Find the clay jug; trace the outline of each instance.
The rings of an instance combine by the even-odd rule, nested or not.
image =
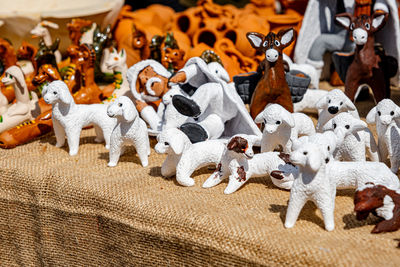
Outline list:
[[[198,30],[201,19],[199,11],[200,11],[198,7],[192,7],[183,12],[177,13],[176,13],[173,24],[172,29],[176,29],[186,34],[190,37],[192,37],[194,33]]]

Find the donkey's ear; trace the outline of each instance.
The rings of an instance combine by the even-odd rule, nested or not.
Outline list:
[[[296,31],[292,28],[288,28],[290,29],[283,29],[279,31],[278,36],[280,38],[280,42],[282,46],[286,47],[290,45],[294,40],[296,35]]]
[[[344,28],[348,30],[354,30],[349,28],[352,22],[352,15],[348,13],[340,13],[342,14],[337,14],[335,17],[335,22],[340,25]]]
[[[374,32],[379,30],[384,26],[386,22],[388,17],[388,13],[385,13],[377,12],[373,14],[372,19],[372,28]]]
[[[261,48],[263,40],[265,36],[263,34],[254,32],[250,32],[246,34],[246,36],[253,48],[257,49]]]

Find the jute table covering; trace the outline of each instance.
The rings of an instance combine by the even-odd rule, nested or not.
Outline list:
[[[353,213],[353,190],[340,190],[336,199],[335,219],[336,229],[332,232],[324,231],[320,213],[312,203],[306,204],[294,229],[285,229],[283,225],[289,193],[274,187],[268,178],[253,179],[239,191],[231,195],[223,195],[226,182],[212,189],[202,189],[201,185],[211,171],[205,168],[195,173],[196,186],[189,188],[179,186],[174,179],[163,179],[160,174],[160,168],[165,156],[156,154],[152,149],[148,168],[141,168],[133,148],[128,150],[115,168],[107,168],[108,154],[103,145],[94,143],[94,129],[83,130],[79,155],[71,158],[66,150],[54,147],[55,137],[49,136],[12,150],[0,150],[0,257],[2,266],[113,266],[136,265],[184,265],[197,266],[206,264],[217,265],[271,265],[284,264],[290,266],[310,265],[321,266],[343,265],[366,266],[400,266],[400,249],[396,249],[400,232],[375,235],[369,233],[378,219],[372,216],[365,222],[358,222]]]

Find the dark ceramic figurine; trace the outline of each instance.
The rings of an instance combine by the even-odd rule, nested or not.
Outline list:
[[[290,112],[293,112],[293,106],[290,89],[286,81],[282,53],[283,49],[290,45],[293,41],[296,33],[293,28],[281,30],[278,34],[271,32],[265,36],[259,33],[251,32],[247,34],[247,37],[252,46],[259,51],[265,54],[265,59],[260,63],[260,67],[264,72],[263,76],[257,85],[252,97],[250,105],[250,113],[253,119],[260,113],[261,113],[267,104],[272,103],[276,103],[281,105]]]

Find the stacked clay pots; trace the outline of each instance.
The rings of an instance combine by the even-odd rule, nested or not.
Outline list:
[[[246,38],[246,33],[252,31],[267,34],[271,31],[277,32],[283,28],[292,27],[298,32],[301,25],[302,15],[288,5],[283,14],[275,14],[275,0],[253,0],[241,9],[231,5],[219,5],[210,0],[198,0],[197,6],[189,8],[183,12],[175,13],[171,8],[160,5],[152,5],[147,8],[131,12],[128,7],[124,7],[121,12],[118,24],[115,31],[115,36],[119,49],[124,48],[128,51],[128,67],[145,58],[140,58],[137,52],[132,52],[131,44],[132,38],[131,30],[133,25],[145,33],[149,43],[154,35],[164,35],[168,32],[172,32],[180,48],[185,51],[185,59],[200,55],[206,50],[210,49],[219,55],[231,78],[237,74],[256,70],[259,62],[263,59],[265,55],[258,55]],[[294,43],[284,51],[287,55],[292,54]],[[300,8],[305,8],[306,4],[303,0],[304,4]]]

